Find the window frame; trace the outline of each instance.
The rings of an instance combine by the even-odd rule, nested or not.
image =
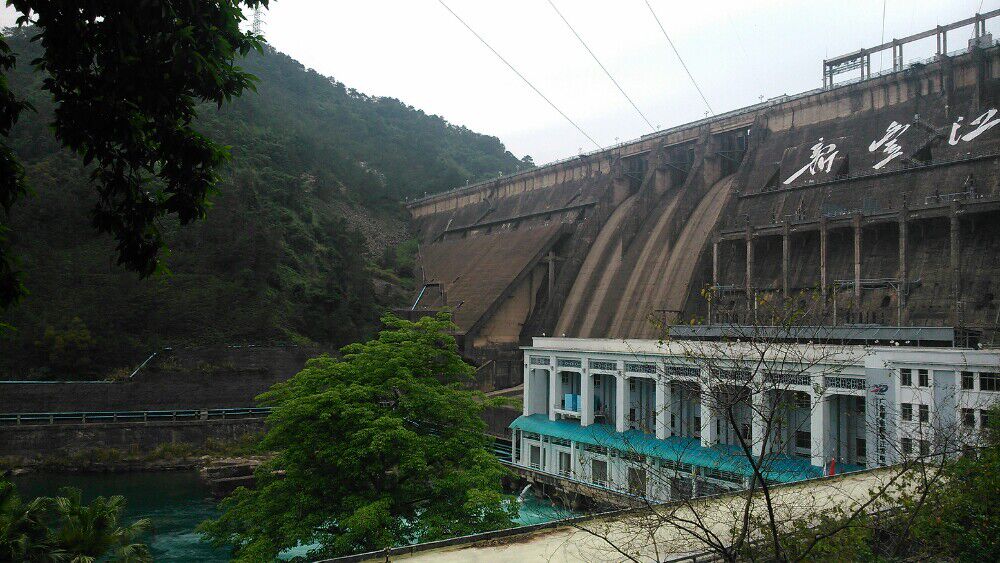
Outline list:
[[[918,404],[918,421],[922,423],[929,423],[929,405],[925,404]]]
[[[899,370],[900,378],[900,385],[908,387],[912,385],[912,368],[902,368]]]
[[[929,369],[918,369],[918,387],[930,387]]]
[[[974,390],[976,385],[975,381],[976,377],[974,372],[970,371],[961,371],[961,390]]]
[[[591,459],[591,483],[607,487],[609,484],[608,475],[609,465],[607,460],[601,459]],[[596,473],[597,464],[603,464],[603,480],[597,478],[597,471]]]
[[[812,444],[811,435],[811,431],[803,430],[797,430],[795,436],[795,447],[798,449],[811,449]],[[804,439],[806,445],[801,445],[801,441]]]
[[[1000,391],[1000,373],[994,372],[979,372],[978,376],[979,382],[979,390],[982,391],[993,392]],[[985,388],[983,382],[988,380],[990,388]]]
[[[565,477],[570,477],[572,473],[572,456],[571,452],[559,451],[558,454],[558,464],[557,469],[559,474]],[[566,462],[566,466],[564,470],[563,463],[564,459]]]
[[[900,403],[900,416],[903,421],[913,421],[913,404],[907,402],[905,403]]]
[[[971,408],[961,408],[961,419],[963,427],[971,428],[975,428],[976,424],[976,414],[975,409]]]

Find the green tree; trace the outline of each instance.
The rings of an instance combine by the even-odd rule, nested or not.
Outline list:
[[[0,561],[27,561],[31,562],[51,560],[50,556],[53,550],[46,521],[46,516],[50,503],[49,499],[36,499],[27,503],[23,502],[18,495],[15,486],[0,475]]]
[[[235,64],[235,57],[260,49],[260,38],[238,28],[244,18],[240,5],[267,6],[269,0],[216,0],[206,1],[157,0],[123,3],[116,0],[7,0],[7,4],[20,12],[19,25],[27,25],[44,52],[31,63],[46,74],[43,85],[56,105],[52,127],[59,142],[92,166],[90,180],[97,192],[91,218],[96,230],[113,235],[117,243],[118,263],[147,277],[158,268],[163,238],[158,221],[171,214],[183,225],[205,216],[207,196],[217,181],[216,168],[228,158],[228,149],[203,136],[192,125],[199,101],[220,105],[252,87],[254,78]],[[10,231],[4,220],[15,202],[27,193],[24,170],[5,140],[27,103],[14,97],[5,79],[0,82],[0,220],[0,309],[5,308],[26,293],[7,243]],[[16,60],[5,40],[0,39],[0,72],[8,72]]]
[[[152,558],[147,546],[136,540],[152,528],[150,521],[144,518],[128,524],[122,522],[122,516],[125,506],[125,498],[119,495],[108,497],[97,497],[89,505],[82,502],[81,490],[72,488],[62,488],[59,496],[52,499],[52,511],[56,522],[51,537],[52,542],[63,554],[63,559],[75,563],[87,563],[101,559],[123,563],[151,562]]]
[[[46,354],[46,359],[49,366],[58,372],[60,376],[74,378],[78,376],[81,372],[86,373],[90,365],[90,356],[97,343],[91,333],[79,317],[74,317],[63,327],[59,328],[51,326],[46,327],[42,340],[36,346]]]
[[[131,523],[122,523],[122,517],[125,507],[124,496],[98,497],[89,504],[83,504],[80,490],[72,488],[63,488],[57,497],[40,497],[26,503],[20,499],[13,484],[0,476],[0,561],[92,563],[99,560],[120,563],[143,563],[152,561],[148,546],[136,540],[151,529],[149,519],[141,519]]]
[[[373,336],[381,311],[412,300],[416,240],[403,243],[407,214],[397,199],[451,188],[503,170],[505,175],[523,166],[497,138],[478,134],[389,98],[367,97],[267,46],[236,60],[241,68],[257,77],[256,94],[248,93],[219,108],[209,102],[198,105],[194,128],[215,141],[231,147],[232,160],[218,170],[221,177],[206,219],[182,227],[175,217],[162,220],[170,275],[144,281],[122,268],[108,268],[109,238],[90,228],[93,187],[79,158],[54,139],[49,125],[55,118],[55,103],[43,88],[46,75],[28,64],[45,53],[38,42],[29,42],[33,30],[25,28],[6,38],[19,63],[7,76],[15,95],[31,102],[36,111],[23,113],[8,141],[23,166],[33,196],[20,200],[10,218],[12,250],[20,260],[21,281],[31,289],[31,297],[0,313],[0,322],[18,328],[0,339],[0,378],[55,377],[46,349],[38,348],[47,329],[79,316],[95,340],[87,370],[92,377],[137,364],[158,347],[247,342],[293,342],[338,347]],[[386,250],[398,247],[395,270],[375,264]]]
[[[932,492],[930,498],[920,506],[912,528],[912,536],[923,546],[923,550],[935,555],[946,554],[960,561],[974,562],[983,561],[1000,561],[1000,406],[994,405],[989,410],[989,424],[984,430],[982,446],[963,455],[960,459],[945,465],[942,486]],[[910,506],[906,508],[912,513],[917,511]]]
[[[253,561],[270,559],[283,549],[302,544],[319,544],[316,553],[337,555],[508,527],[517,511],[515,500],[502,492],[501,479],[506,471],[491,453],[477,394],[464,388],[473,371],[459,356],[454,338],[447,333],[455,328],[446,315],[410,322],[390,316],[383,317],[386,328],[372,341],[346,346],[340,359],[325,356],[311,360],[303,371],[259,397],[274,407],[262,445],[277,452],[274,459],[257,470],[255,490],[239,489],[222,503],[223,516],[203,524],[201,530],[215,545],[232,545],[239,560]]]

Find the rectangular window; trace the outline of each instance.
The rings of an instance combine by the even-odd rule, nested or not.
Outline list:
[[[571,457],[570,453],[564,452],[559,452],[559,474],[566,477],[570,476],[571,470]]]
[[[974,389],[974,373],[970,371],[962,371],[961,374],[961,388],[965,390],[970,390]]]
[[[608,482],[607,462],[603,460],[596,460],[592,460],[592,482],[599,485],[607,486]]]
[[[900,369],[900,386],[912,386],[912,369]]]
[[[919,443],[920,456],[926,456],[930,454],[930,448],[929,441],[925,440],[920,440]]]
[[[900,408],[901,416],[902,420],[907,421],[912,421],[912,404],[908,403],[901,403]]]
[[[974,409],[964,408],[961,410],[962,414],[962,422],[963,426],[968,427],[975,427],[975,413]]]
[[[811,448],[811,433],[808,431],[800,431],[802,430],[796,432],[796,448],[805,449]]]
[[[919,421],[925,423],[929,422],[929,405],[920,404],[919,407]]]
[[[903,454],[908,455],[912,454],[913,449],[912,438],[901,438],[901,449]]]
[[[535,469],[541,469],[541,447],[532,445],[534,446],[530,446],[530,466]]]
[[[918,372],[918,383],[920,387],[929,387],[929,371],[926,369],[919,369]]]
[[[866,457],[866,438],[856,438],[856,447],[857,455],[860,459]]]
[[[984,409],[985,410],[980,410],[980,424],[983,429],[989,428],[989,411]]]
[[[639,468],[629,467],[627,472],[628,488],[630,494],[642,497],[646,495],[647,488],[646,485],[646,473],[644,469]]]
[[[982,391],[1000,391],[1000,374],[987,372],[979,372],[980,390]]]

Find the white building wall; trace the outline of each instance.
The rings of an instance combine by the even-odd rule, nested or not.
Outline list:
[[[970,442],[981,428],[983,412],[1000,397],[1000,391],[980,390],[979,375],[1000,373],[1000,351],[899,347],[873,347],[845,366],[843,376],[865,377],[864,389],[829,386],[821,376],[812,377],[823,385],[788,385],[789,389],[806,393],[812,405],[823,405],[823,410],[791,407],[785,415],[785,425],[770,447],[786,453],[810,458],[813,465],[824,466],[831,457],[851,463],[866,460],[869,466],[893,463],[899,459],[904,437],[912,440],[912,452],[919,453],[920,439],[932,443],[941,436],[942,428],[963,427],[971,415],[972,424],[967,430]],[[622,431],[630,426],[629,412],[632,407],[642,411],[651,404],[655,412],[645,418],[643,428],[664,439],[672,435],[699,438],[709,443],[736,443],[734,431],[725,427],[720,436],[698,395],[696,379],[672,375],[671,366],[693,366],[690,358],[653,341],[632,341],[625,343],[601,340],[541,338],[525,350],[524,415],[541,414],[555,418],[553,406],[560,404],[564,388],[559,374],[550,379],[549,372],[566,369],[557,367],[557,359],[579,359],[571,391],[580,393],[584,405],[576,415],[576,421],[612,424]],[[584,480],[591,480],[589,460],[595,456],[581,448],[563,450],[546,442],[533,443],[545,449],[546,472],[558,473],[558,450],[572,453],[574,473]],[[619,458],[608,458],[609,476],[618,488],[627,488],[627,463]],[[532,441],[523,438],[518,463],[528,466]],[[797,430],[809,431],[811,444],[806,448],[796,446]],[[645,362],[658,367],[654,374],[625,369]],[[962,371],[974,373],[973,389],[962,388]],[[654,382],[630,394],[629,379]],[[854,397],[864,397],[864,415],[855,413]],[[900,378],[901,369],[911,369],[911,383],[905,386]],[[858,459],[858,438],[864,440],[866,458]],[[911,405],[911,420],[903,420],[902,413],[904,404]],[[601,362],[602,367],[614,366],[615,370],[590,368],[590,362]],[[920,421],[921,405],[926,405],[927,421]],[[920,370],[927,370],[926,385],[921,385]],[[588,403],[591,413],[585,417]]]

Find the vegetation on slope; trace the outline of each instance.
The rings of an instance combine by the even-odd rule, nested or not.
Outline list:
[[[344,347],[342,360],[325,356],[311,360],[303,371],[260,396],[272,408],[262,446],[276,454],[257,469],[254,489],[239,488],[221,504],[223,515],[202,525],[202,532],[218,546],[232,546],[237,561],[271,561],[283,550],[300,545],[314,545],[310,558],[341,555],[510,527],[518,509],[515,500],[502,492],[501,478],[507,472],[490,450],[492,440],[485,433],[482,396],[464,388],[475,371],[459,357],[455,340],[449,333],[456,328],[444,314],[411,322],[388,316],[384,320],[386,328],[373,340]]]
[[[40,86],[44,77],[23,63],[39,53],[21,31],[8,39],[20,62],[9,78],[13,90],[33,104],[37,112],[24,114],[8,140],[23,162],[33,195],[15,208],[11,223],[13,241],[30,295],[0,318],[0,322],[12,325],[0,342],[0,373],[6,377],[97,378],[111,369],[134,364],[159,346],[259,342],[311,342],[337,347],[369,334],[382,310],[400,303],[411,283],[414,246],[406,243],[405,213],[398,201],[531,165],[512,156],[496,138],[480,135],[390,99],[365,96],[269,48],[242,61],[243,67],[259,78],[256,95],[248,93],[221,109],[209,104],[199,107],[199,131],[231,148],[232,162],[225,168],[206,220],[182,228],[169,220],[161,226],[170,251],[165,260],[170,273],[144,280],[115,266],[112,241],[91,229],[89,172],[51,136],[52,102]]]

